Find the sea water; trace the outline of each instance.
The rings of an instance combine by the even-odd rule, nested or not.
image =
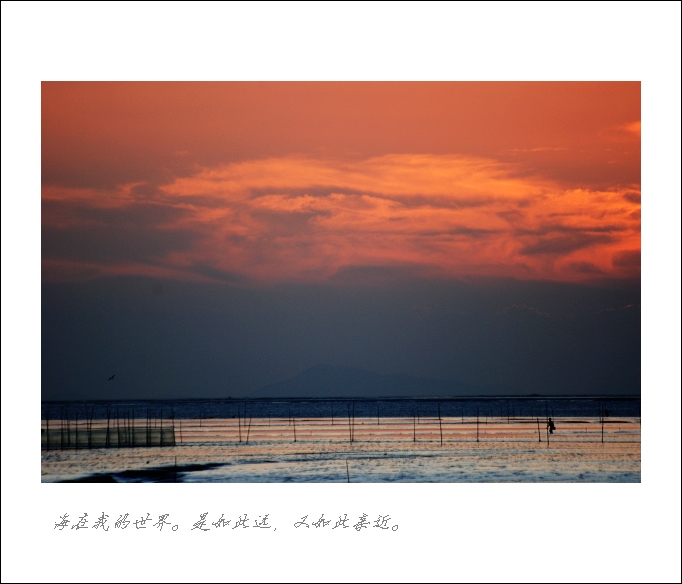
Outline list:
[[[624,482],[641,481],[639,398],[535,398],[513,398],[418,400],[247,400],[122,401],[87,403],[43,403],[41,470],[43,481],[154,482]],[[548,415],[553,417],[558,430],[550,435],[546,422]],[[45,439],[50,425],[50,443]]]

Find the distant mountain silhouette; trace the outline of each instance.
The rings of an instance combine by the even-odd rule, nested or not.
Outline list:
[[[268,385],[253,393],[251,397],[294,398],[333,398],[337,397],[374,398],[405,397],[451,397],[482,394],[482,389],[452,381],[421,378],[398,374],[382,375],[362,369],[321,365],[317,365],[306,370],[289,380]]]

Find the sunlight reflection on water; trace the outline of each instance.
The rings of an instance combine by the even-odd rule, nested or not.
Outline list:
[[[43,422],[42,482],[91,479],[126,482],[343,482],[641,482],[641,426],[638,418],[623,418],[604,424],[604,440],[602,444],[602,426],[597,419],[561,419],[556,421],[558,431],[550,436],[537,420],[516,420],[512,422],[476,423],[476,419],[422,418],[418,423],[412,418],[356,419],[354,423],[323,418],[292,420],[284,418],[246,421],[227,418],[206,420],[175,420],[175,446],[122,448],[87,448],[87,435],[83,429],[79,435],[79,449],[60,450],[60,439],[53,425],[50,429],[51,450],[45,450],[45,426]],[[104,431],[101,421],[94,421],[90,428],[93,436]]]

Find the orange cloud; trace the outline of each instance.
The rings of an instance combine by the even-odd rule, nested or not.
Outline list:
[[[143,273],[205,279],[277,281],[324,281],[355,267],[396,268],[434,277],[485,275],[572,281],[591,278],[639,277],[639,266],[633,256],[640,248],[639,185],[629,185],[608,190],[567,188],[554,180],[522,174],[517,166],[485,157],[423,154],[392,154],[355,160],[289,156],[250,160],[206,168],[155,189],[135,182],[111,191],[47,186],[43,189],[43,261],[45,277],[58,277],[60,266],[87,266],[86,274]],[[91,238],[92,254],[88,255],[79,246],[80,238]]]
[[[641,135],[641,121],[636,121],[625,125],[625,130],[635,135],[639,138]]]

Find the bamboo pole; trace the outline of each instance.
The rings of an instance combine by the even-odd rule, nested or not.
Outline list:
[[[175,421],[174,408],[172,403],[171,405],[171,409],[172,429],[172,444],[175,448],[176,445],[175,432]]]
[[[346,462],[347,478],[347,482],[350,483],[349,472],[348,461],[346,458]]]
[[[86,430],[86,434],[88,449],[91,449],[91,431],[90,416],[89,418],[87,403],[85,406],[85,412]]]
[[[90,418],[89,425],[89,433],[90,431],[89,438],[89,449],[91,446],[92,439],[91,441],[92,430],[94,415],[94,404],[91,408]]]
[[[241,412],[239,404],[237,404],[238,406],[238,426],[239,438],[239,442],[240,444],[242,440],[241,433]]]
[[[479,411],[477,407],[476,429],[476,441],[479,442]]]
[[[443,442],[442,423],[440,409],[440,405],[438,402],[438,415],[440,434],[440,443],[441,447],[443,446]]]
[[[297,439],[296,435],[296,431],[295,416],[293,419],[293,423],[294,439],[294,443],[296,443]]]
[[[86,434],[86,439],[88,447],[89,450],[91,447],[90,424],[90,421],[87,404],[85,406],[85,412]]]
[[[110,410],[108,405],[107,407],[107,426],[105,442],[105,447],[108,448],[110,447]]]
[[[246,444],[248,444],[250,431],[251,424],[251,420],[252,418],[250,416],[249,421],[248,427],[247,429]]]
[[[541,435],[539,423],[539,418],[536,418],[537,422],[538,438],[539,443],[541,443]]]
[[[46,449],[48,452],[50,448],[49,439],[49,410],[47,410],[46,413]]]
[[[354,399],[352,402],[352,440],[354,443],[355,437],[355,416]]]

